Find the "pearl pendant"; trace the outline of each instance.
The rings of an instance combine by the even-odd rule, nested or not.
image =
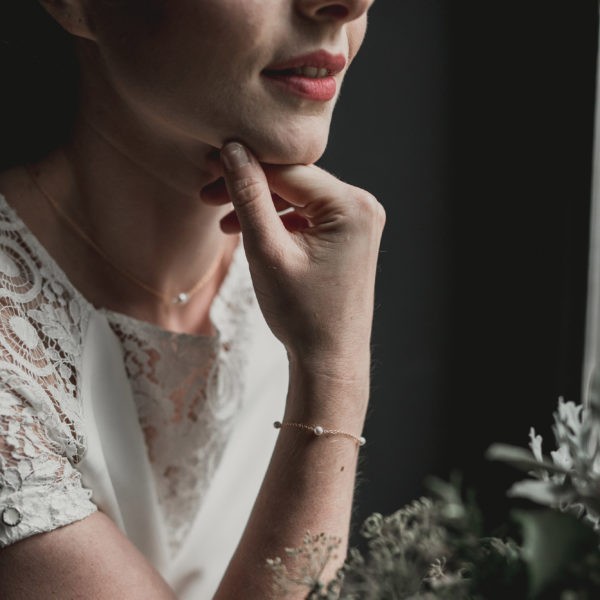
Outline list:
[[[187,293],[183,292],[177,295],[173,301],[174,304],[178,304],[183,305],[187,303],[189,299],[189,295]]]

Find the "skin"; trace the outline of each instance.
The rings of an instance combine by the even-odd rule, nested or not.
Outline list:
[[[172,295],[193,285],[220,253],[224,259],[214,278],[187,306],[173,310],[119,274],[66,228],[25,173],[19,168],[0,174],[0,189],[78,288],[92,302],[180,332],[209,332],[208,310],[225,272],[241,229],[260,308],[275,335],[284,343],[290,358],[290,384],[284,420],[324,425],[359,434],[363,426],[369,391],[369,352],[376,262],[385,216],[381,206],[369,193],[342,182],[312,164],[325,149],[334,102],[313,102],[271,89],[259,74],[267,65],[321,48],[353,58],[362,42],[370,0],[42,0],[46,9],[75,39],[82,72],[81,103],[72,140],[33,167],[38,181],[101,247],[110,249],[110,259],[152,286]],[[215,597],[261,599],[269,596],[270,578],[263,560],[299,543],[307,529],[347,537],[358,448],[349,440],[316,440],[293,429],[282,430],[248,525]],[[59,588],[68,597],[105,598],[173,598],[166,584],[104,515],[97,514],[67,527],[20,542],[0,552],[0,596],[10,598],[50,597]],[[297,213],[282,220],[276,210],[293,205]]]
[[[228,140],[234,139],[249,145],[262,162],[290,164],[315,162],[325,148],[334,102],[318,103],[302,100],[287,94],[274,94],[264,82],[260,72],[268,65],[321,47],[344,55],[351,61],[362,43],[366,25],[365,10],[370,2],[340,3],[350,12],[343,30],[337,25],[341,22],[326,16],[310,19],[311,13],[327,7],[313,0],[294,2],[275,0],[185,0],[174,3],[153,0],[140,0],[125,2],[90,1],[88,18],[97,44],[82,44],[82,59],[94,68],[85,71],[99,74],[114,89],[125,106],[161,130],[164,140],[178,145],[190,156],[198,155],[198,142],[219,148]],[[173,65],[186,65],[179,70]]]

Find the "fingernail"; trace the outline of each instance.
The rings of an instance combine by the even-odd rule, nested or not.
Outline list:
[[[222,150],[221,154],[223,158],[224,163],[227,170],[232,171],[236,170],[248,164],[250,160],[248,153],[244,146],[236,142],[232,142],[227,144]]]

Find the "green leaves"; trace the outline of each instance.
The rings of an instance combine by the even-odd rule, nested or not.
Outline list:
[[[536,598],[550,588],[568,580],[575,565],[590,553],[597,553],[598,539],[592,530],[573,516],[552,510],[540,511],[513,511],[512,516],[521,526],[523,535],[522,556],[526,564],[529,575],[530,598]]]

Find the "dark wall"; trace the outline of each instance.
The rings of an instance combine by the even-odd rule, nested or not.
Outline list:
[[[467,416],[471,424],[468,434],[469,446],[458,443],[449,458],[465,467],[470,478],[485,483],[484,498],[491,503],[517,476],[511,471],[491,467],[478,457],[492,440],[525,443],[530,425],[543,430],[547,450],[554,449],[548,427],[559,394],[579,402],[580,398],[586,279],[598,1],[503,2],[500,8],[469,0],[457,2],[453,13],[451,46],[455,57],[452,90],[452,194],[454,270],[451,343],[462,348],[452,356],[452,400],[456,410],[446,411],[449,429],[461,430],[460,416]]]
[[[482,459],[485,448],[497,440],[525,445],[531,424],[547,435],[553,409],[560,394],[579,401],[584,311],[596,45],[596,1],[558,2],[455,0],[379,0],[373,7],[368,38],[344,89],[333,126],[332,141],[322,164],[341,177],[376,193],[388,211],[388,224],[382,245],[373,346],[374,359],[372,401],[358,495],[357,522],[372,511],[390,512],[422,493],[422,480],[429,472],[445,476],[454,467],[462,471],[468,483],[476,482],[492,518],[503,510],[503,493],[516,474]]]

